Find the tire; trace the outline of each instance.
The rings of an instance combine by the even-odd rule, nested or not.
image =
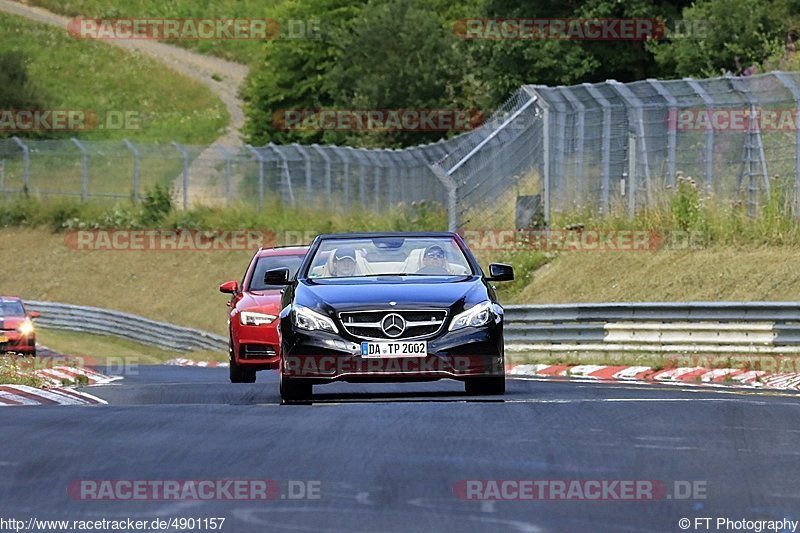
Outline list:
[[[280,396],[283,401],[292,402],[302,402],[311,400],[313,392],[313,384],[299,380],[286,377],[281,372],[280,381]]]
[[[500,376],[469,378],[465,380],[465,393],[471,395],[503,395],[505,392],[505,375]]]
[[[241,367],[236,361],[233,351],[233,346],[232,339],[229,338],[229,355],[230,359],[229,368],[229,374],[231,383],[256,383],[256,370]]]

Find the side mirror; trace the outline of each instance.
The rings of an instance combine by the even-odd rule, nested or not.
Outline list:
[[[514,280],[514,276],[513,267],[510,265],[499,263],[493,263],[489,265],[489,277],[486,277],[487,281],[510,281]]]
[[[34,319],[39,318],[41,315],[41,313],[37,311],[32,311],[28,313],[29,318]]]
[[[233,294],[237,293],[239,289],[237,280],[232,280],[224,283],[219,286],[219,291],[223,293]]]
[[[268,285],[289,285],[289,268],[283,267],[266,271],[264,277],[264,283]]]

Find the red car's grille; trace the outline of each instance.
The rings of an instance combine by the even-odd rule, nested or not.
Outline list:
[[[276,351],[273,346],[260,344],[245,344],[241,346],[240,353],[240,359],[264,359],[276,357]]]

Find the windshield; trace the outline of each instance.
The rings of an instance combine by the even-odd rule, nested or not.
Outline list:
[[[474,273],[461,249],[452,237],[379,237],[373,238],[336,239],[323,241],[315,253],[307,277],[312,278],[328,278],[361,277],[385,275],[418,276],[457,276],[470,275]]]
[[[264,276],[266,272],[270,270],[284,267],[289,269],[289,279],[293,278],[296,274],[302,262],[304,255],[283,255],[279,256],[266,256],[258,259],[248,289],[252,291],[278,289],[283,286],[270,285],[264,284]]]
[[[19,301],[4,301],[0,303],[0,317],[4,316],[8,316],[15,317],[26,316],[22,305]]]

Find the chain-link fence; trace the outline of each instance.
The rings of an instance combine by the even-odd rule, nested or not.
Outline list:
[[[555,212],[634,213],[669,197],[680,174],[693,177],[704,197],[724,202],[741,203],[752,216],[763,206],[779,176],[790,185],[790,201],[796,206],[800,184],[800,73],[775,72],[751,77],[726,77],[703,80],[648,80],[625,84],[612,81],[566,87],[524,86],[479,128],[446,141],[402,150],[375,150],[299,144],[257,147],[191,146],[102,141],[0,139],[0,194],[11,196],[22,191],[42,197],[68,195],[82,198],[138,198],[156,182],[172,186],[178,207],[200,204],[225,205],[240,200],[262,206],[273,198],[289,204],[341,209],[364,208],[380,212],[399,203],[423,200],[440,204],[448,210],[450,228],[520,228],[548,222]]]

